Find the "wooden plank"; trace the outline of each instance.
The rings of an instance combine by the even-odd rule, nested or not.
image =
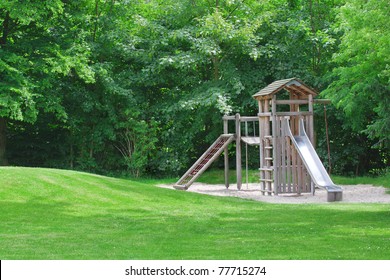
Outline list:
[[[306,168],[305,167],[306,178],[306,182],[304,191],[305,193],[309,193],[311,191],[310,186],[311,178]]]
[[[315,99],[312,101],[316,104],[331,104],[331,100],[329,99]]]
[[[297,156],[297,165],[298,181],[297,188],[296,192],[299,193],[301,193],[301,188],[303,184],[303,180],[302,176],[303,178],[302,169],[302,161],[298,155]]]
[[[273,130],[272,128],[273,134],[273,148],[274,146],[273,153],[274,151],[273,157],[274,173],[275,171],[274,180],[274,189],[278,194],[279,192],[279,187],[280,183],[279,178],[280,171],[279,162],[279,151],[278,132],[278,125],[277,118],[278,117],[274,116],[274,120],[272,124],[273,126]]]
[[[265,182],[273,182],[273,180],[271,179],[260,179],[260,181]]]
[[[297,187],[298,183],[297,171],[296,158],[297,152],[295,149],[295,147],[291,146],[291,163],[290,161],[291,168],[290,168],[292,175],[291,173],[292,183],[292,187],[290,188],[291,192],[296,192]],[[291,131],[294,134],[296,130],[296,118],[301,115],[301,112],[297,112],[299,111],[299,105],[295,104],[291,104],[290,107],[290,114],[291,114],[289,122]],[[290,99],[295,99],[298,98],[291,93],[290,93]]]
[[[240,121],[242,122],[257,121],[259,120],[258,116],[240,116]]]
[[[308,104],[308,100],[304,99],[292,99],[288,100],[277,100],[276,103],[278,105],[293,105]]]
[[[241,122],[252,121],[258,121],[258,116],[240,116],[240,120]],[[236,116],[223,116],[222,118],[224,121],[227,120],[236,120]]]
[[[224,120],[234,120],[237,118],[234,116],[226,116],[226,115],[221,118]]]
[[[230,184],[229,183],[229,164],[228,149],[228,145],[224,150],[224,168],[225,186],[227,188],[229,188]],[[223,128],[224,134],[228,134],[228,120],[223,120],[224,126]]]
[[[263,111],[262,104],[262,100],[258,100],[258,106],[259,110],[258,113],[264,112]]]
[[[291,144],[291,140],[288,136],[287,138],[287,131],[285,131],[285,135],[286,135],[285,139],[287,150],[286,159],[287,165],[286,170],[287,168],[287,179],[286,177],[288,190],[290,192],[292,192],[291,177],[292,170],[291,167],[291,150],[292,146]],[[287,127],[284,128],[287,130]]]
[[[273,191],[265,190],[260,190],[261,192],[266,193],[270,195],[272,195]]]
[[[281,152],[281,170],[282,168],[281,177],[281,183],[284,192],[287,192],[286,185],[286,167],[287,169],[286,162],[286,154],[285,135],[285,125],[284,118],[279,118],[280,128],[280,132],[281,138],[280,136]]]
[[[241,151],[241,129],[240,114],[237,113],[235,116],[236,116],[236,169],[237,189],[239,189],[240,191],[242,184],[242,176]]]
[[[297,184],[298,179],[297,176],[297,171],[296,156],[297,152],[295,148],[296,147],[292,147],[291,153],[292,152],[291,158],[291,162],[292,178],[293,183],[292,190],[294,192],[296,192],[298,182]]]
[[[278,193],[278,187],[277,187],[279,183],[278,180],[278,167],[277,169],[278,164],[276,154],[277,147],[276,144],[276,113],[276,96],[275,94],[272,98],[271,104],[272,110],[272,132],[273,136],[272,141],[273,151],[273,155],[274,175],[273,173],[274,179],[274,188],[273,186],[274,194],[277,195]]]
[[[260,171],[265,171],[272,172],[273,170],[273,168],[269,168],[263,167],[265,168],[259,168]]]
[[[302,111],[298,112],[277,112],[276,115],[279,116],[301,116],[310,115],[310,112],[306,111]]]
[[[291,131],[293,134],[294,136],[295,132],[295,126],[296,128],[295,122],[296,124],[295,120],[295,117],[290,117],[290,127]]]
[[[270,112],[267,112],[263,113],[258,113],[258,117],[271,117],[272,114]]]
[[[301,158],[299,158],[300,160],[299,159],[300,165],[301,181],[301,182],[300,186],[298,190],[298,194],[301,194],[302,192],[302,188],[303,190],[306,183],[306,172],[305,167]]]
[[[278,176],[278,186],[277,184],[278,189],[278,193],[282,193],[284,192],[283,188],[282,173],[282,150],[281,139],[280,130],[281,132],[280,123],[280,117],[276,117],[276,136],[277,145],[277,156]]]
[[[309,130],[309,138],[312,144],[314,145],[314,121],[313,114],[314,116],[313,103],[313,96],[311,95],[309,95],[309,105],[308,107],[310,115],[309,116]]]

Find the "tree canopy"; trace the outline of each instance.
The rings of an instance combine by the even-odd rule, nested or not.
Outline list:
[[[365,132],[373,139],[377,139],[380,146],[389,145],[390,135],[390,53],[389,47],[390,43],[390,7],[388,1],[384,0],[372,1],[362,1],[356,0],[347,2],[344,6],[340,7],[338,27],[343,33],[338,52],[334,54],[333,59],[336,65],[331,74],[331,83],[325,93],[334,101],[336,105],[344,110],[351,126],[357,131]]]
[[[336,106],[329,109],[331,113],[330,131],[335,140],[332,144],[338,164],[335,172],[348,173],[352,161],[354,173],[364,173],[388,167],[389,143],[389,32],[389,7],[387,1],[339,0],[264,0],[181,0],[93,0],[71,1],[64,0],[44,1],[32,0],[25,2],[9,0],[0,2],[0,163],[71,168],[103,173],[122,173],[135,175],[177,175],[191,163],[221,132],[223,114],[237,113],[255,115],[258,108],[251,95],[274,80],[292,77],[298,77],[331,98]],[[318,121],[317,128],[319,154],[324,154],[324,123]],[[352,157],[343,144],[348,140],[356,152]],[[368,165],[364,161],[364,154],[369,152],[373,155]],[[321,108],[317,108],[318,120],[322,115]]]

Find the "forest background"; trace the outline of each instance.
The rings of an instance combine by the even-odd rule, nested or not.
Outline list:
[[[388,172],[390,153],[390,6],[387,0],[207,0],[0,0],[0,164],[49,167],[80,170],[111,175],[152,176],[177,176],[193,162],[222,131],[222,116],[226,114],[257,115],[257,104],[251,95],[275,80],[296,77],[320,92],[320,97],[332,99],[332,105],[326,107],[333,174],[354,175],[378,175]],[[327,148],[323,105],[315,105],[315,127],[317,151],[327,166]],[[257,157],[251,156],[251,167],[258,168]]]

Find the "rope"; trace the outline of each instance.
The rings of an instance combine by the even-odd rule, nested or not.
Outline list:
[[[324,103],[324,117],[325,121],[326,135],[327,148],[328,156],[328,173],[330,176],[332,168],[331,163],[330,145],[329,140],[328,124],[327,117],[326,105]]]

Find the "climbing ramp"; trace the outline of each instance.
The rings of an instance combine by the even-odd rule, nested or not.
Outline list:
[[[187,190],[194,181],[212,164],[230,143],[235,140],[235,136],[232,134],[221,134],[217,139],[203,155],[196,161],[180,179],[174,186],[174,189]]]

